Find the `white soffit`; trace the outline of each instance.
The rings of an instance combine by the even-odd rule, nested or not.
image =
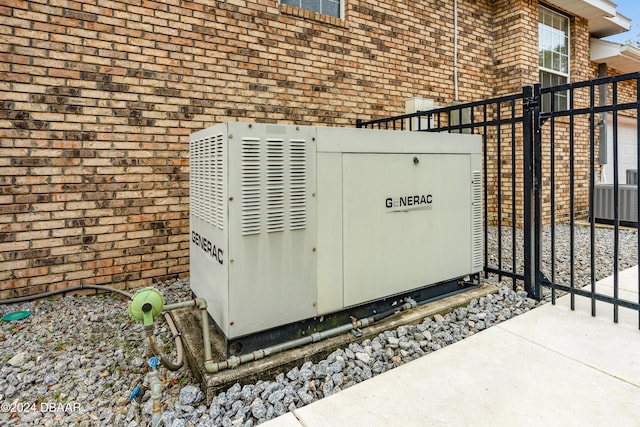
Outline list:
[[[573,15],[585,18],[589,21],[589,32],[593,37],[600,38],[609,36],[625,32],[630,30],[631,20],[623,15],[619,14],[616,10],[617,4],[608,0],[548,0],[548,4],[565,10]]]
[[[591,50],[590,57],[591,61],[599,64],[606,63],[608,67],[615,69],[623,73],[637,72],[640,71],[640,48],[630,45],[623,45],[613,42],[595,39],[591,38]]]

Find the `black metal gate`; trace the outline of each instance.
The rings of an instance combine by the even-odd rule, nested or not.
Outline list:
[[[539,300],[548,294],[554,304],[558,292],[570,293],[571,309],[575,309],[575,295],[591,298],[591,314],[596,316],[596,301],[605,301],[613,305],[613,319],[617,323],[619,306],[638,311],[638,324],[640,328],[640,297],[634,302],[621,296],[619,288],[619,273],[628,263],[620,265],[620,232],[634,239],[633,265],[637,264],[640,241],[637,222],[640,200],[637,196],[637,180],[633,189],[636,198],[631,201],[636,218],[630,232],[620,212],[621,201],[619,124],[622,119],[635,126],[632,146],[636,171],[640,170],[640,85],[640,73],[632,73],[542,89],[539,84],[524,87],[521,93],[487,100],[455,105],[393,117],[367,121],[358,120],[356,127],[418,131],[479,134],[483,136],[485,275],[497,275],[498,280],[511,279],[513,288],[522,286],[531,297]],[[596,195],[604,168],[612,169],[610,229],[602,229],[595,214]],[[613,292],[597,289],[596,282],[604,276],[613,275]],[[635,283],[640,296],[640,268]],[[598,242],[604,232],[610,244]],[[606,159],[606,151],[612,151],[611,159]]]

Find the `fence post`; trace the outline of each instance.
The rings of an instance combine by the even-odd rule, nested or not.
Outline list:
[[[533,293],[532,297],[539,301],[542,299],[542,288],[541,283],[543,275],[541,264],[542,238],[542,134],[542,126],[544,122],[541,117],[541,83],[534,84],[533,95],[534,100],[535,98],[533,115],[534,137],[533,141],[534,147],[534,198],[535,202],[534,211],[534,234],[533,238],[534,242],[534,280]]]
[[[539,116],[540,94],[540,88],[538,84],[534,87],[530,86],[523,86],[523,162],[524,186],[523,190],[524,228],[524,289],[530,297],[541,300],[540,280],[540,239],[541,215],[540,186],[535,182],[539,179],[540,169],[540,139]]]

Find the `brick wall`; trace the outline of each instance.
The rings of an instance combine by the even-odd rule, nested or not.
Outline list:
[[[566,117],[550,120],[543,126],[542,134],[543,142],[543,156],[542,160],[543,172],[542,182],[543,192],[543,221],[548,224],[552,218],[551,207],[552,195],[555,206],[554,219],[558,221],[567,221],[571,215],[570,178],[571,166],[570,147],[573,142],[574,200],[574,216],[583,219],[588,217],[589,207],[590,159],[590,148],[589,115],[574,116],[573,123],[573,132],[571,132],[571,120]],[[571,73],[569,82],[577,82],[595,78],[598,75],[592,75],[592,70],[588,55],[580,55],[579,52],[590,52],[590,39],[588,31],[588,21],[581,18],[575,17],[571,19],[570,30]],[[589,104],[589,98],[588,91],[575,91],[573,103],[575,109],[588,108]],[[551,194],[551,161],[552,155],[554,164],[554,195]],[[553,125],[553,154],[551,148],[552,132]],[[598,154],[596,145],[595,150],[596,160]]]
[[[331,18],[268,0],[197,1],[103,0],[0,0],[0,247],[0,299],[83,284],[107,284],[121,288],[147,285],[167,278],[188,275],[188,134],[227,120],[354,126],[356,118],[368,119],[404,113],[404,100],[411,97],[433,98],[440,106],[454,101],[453,68],[453,2],[429,0],[419,2],[346,0],[345,19]],[[520,90],[522,85],[537,81],[537,1],[481,1],[459,0],[459,101],[465,102]]]
[[[275,0],[200,2],[129,0],[99,1],[38,0],[30,2],[2,0],[0,4],[1,27],[0,138],[2,143],[0,189],[0,299],[82,284],[107,284],[121,288],[148,285],[153,281],[188,275],[188,134],[227,119],[353,126],[356,119],[403,113],[405,98],[417,96],[434,98],[439,104],[453,101],[453,5],[440,2],[348,2],[344,21],[280,5]],[[460,2],[461,25],[460,100],[492,96],[491,84],[481,77],[490,73],[492,62],[487,36],[491,32],[489,2]]]
[[[495,0],[494,4],[493,35],[495,63],[495,95],[498,96],[521,92],[523,86],[531,84],[538,81],[538,47],[537,43],[538,31],[538,3],[527,0]]]
[[[571,215],[570,178],[570,145],[573,144],[574,197],[573,204],[575,217],[586,218],[589,210],[590,148],[589,117],[585,114],[574,117],[572,133],[570,120],[566,117],[547,121],[542,128],[542,214],[544,223],[549,224],[552,218],[552,200],[554,205],[554,221],[567,221]],[[537,40],[538,5],[545,3],[523,0],[519,1],[498,1],[494,3],[494,42],[496,95],[503,95],[520,92],[523,86],[538,82],[538,62],[537,43],[531,40]],[[501,186],[500,196],[502,201],[500,222],[506,225],[511,224],[512,198],[516,199],[516,221],[520,222],[523,218],[522,168],[522,154],[516,155],[516,193],[512,195],[511,152],[511,130],[508,125],[501,128],[500,149],[502,162],[498,165],[497,151],[498,143],[495,133],[489,135],[490,141],[488,151],[489,164],[494,166],[488,171],[489,207],[489,222],[498,222],[497,193],[497,180],[500,172]],[[597,66],[589,61],[590,39],[587,20],[564,12],[570,19],[570,83],[597,78]],[[589,97],[588,88],[574,92],[574,108],[589,108]],[[619,84],[620,99],[635,100],[635,84]],[[516,130],[517,154],[522,148],[522,135]],[[509,112],[503,110],[501,117],[509,117]],[[634,116],[633,112],[627,111],[621,114]],[[598,149],[596,145],[594,158],[598,158]],[[618,74],[615,70],[609,70],[609,75]],[[552,182],[551,167],[552,159],[554,173]],[[598,127],[594,139],[598,140]],[[550,145],[553,138],[553,151]],[[557,12],[564,13],[554,7]]]
[[[493,2],[493,24],[492,31],[494,66],[493,74],[494,96],[502,96],[522,92],[522,87],[538,80],[537,52],[538,46],[531,40],[537,40],[537,3],[526,0],[513,1],[499,0]],[[516,224],[521,223],[523,219],[522,180],[523,170],[521,125],[516,126],[515,133],[510,124],[501,125],[498,133],[497,127],[489,128],[487,135],[487,180],[485,184],[488,194],[488,223],[493,224],[500,223],[506,225],[511,225],[514,198],[515,198]],[[496,104],[489,109],[488,120],[496,119],[507,120],[513,117],[521,117],[523,107],[519,101],[513,115],[511,103],[502,103],[498,112]],[[512,191],[513,178],[512,166],[515,162],[516,172],[516,193]],[[512,155],[512,140],[516,140],[516,154],[514,159]]]

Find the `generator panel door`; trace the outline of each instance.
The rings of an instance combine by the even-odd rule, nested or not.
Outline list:
[[[238,123],[229,138],[229,156],[234,167],[229,169],[229,190],[228,299],[229,315],[226,336],[234,338],[316,316],[316,258],[314,250],[316,246],[315,187],[315,130],[311,127],[300,126]]]
[[[472,186],[470,156],[466,154],[362,154],[354,153],[343,156],[343,200],[344,222],[343,236],[344,270],[344,305],[350,306],[458,277],[471,272],[471,204]]]

